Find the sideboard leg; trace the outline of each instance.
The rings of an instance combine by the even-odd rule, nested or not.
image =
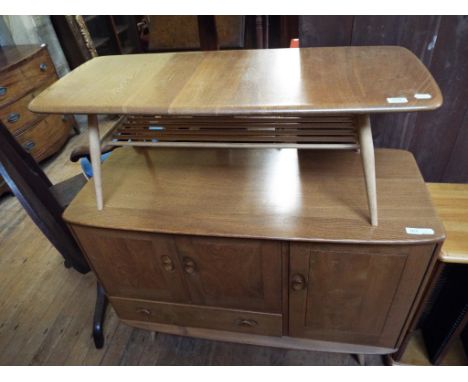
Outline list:
[[[375,165],[374,148],[369,115],[359,116],[359,123],[358,130],[361,152],[367,195],[369,210],[371,217],[371,222],[372,226],[378,226],[377,205],[377,197],[376,184]]]
[[[99,349],[103,347],[104,343],[104,338],[103,327],[106,309],[108,304],[108,300],[104,290],[98,281],[97,286],[97,290],[95,310],[93,320],[93,338],[96,348]]]
[[[94,185],[95,187],[96,201],[98,210],[102,210],[103,208],[102,183],[101,178],[101,159],[100,138],[99,133],[98,120],[97,115],[93,115],[89,114],[88,117],[88,129],[89,139],[90,153],[92,165]]]
[[[359,365],[364,366],[365,366],[365,355],[363,354],[354,354],[354,355],[356,359],[359,364]]]

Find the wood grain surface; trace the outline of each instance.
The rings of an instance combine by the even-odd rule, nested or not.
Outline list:
[[[46,90],[30,104],[31,111],[42,113],[85,113],[205,115],[298,114],[317,113],[361,113],[429,110],[439,107],[442,103],[441,93],[431,75],[417,57],[404,48],[392,46],[376,47],[355,47],[253,50],[203,52],[188,52],[98,57],[87,62],[66,76]],[[407,97],[406,103],[389,103],[387,98]],[[415,94],[429,94],[430,99],[417,99]]]
[[[444,224],[447,235],[438,259],[444,262],[453,263],[468,264],[468,185],[464,184],[455,184],[427,183],[432,200],[439,215]]]
[[[294,288],[290,293],[289,313],[290,323],[290,336],[390,348],[398,348],[398,339],[402,333],[402,329],[433,254],[434,245],[410,246],[361,246],[296,243],[292,243],[290,251],[290,269],[292,283],[297,275],[303,279],[304,286]]]
[[[322,151],[286,149],[152,149],[127,147],[116,149],[103,165],[104,210],[96,211],[93,181],[87,184],[65,212],[64,217],[70,223],[87,226],[153,232],[196,235],[283,239],[289,240],[326,241],[381,243],[416,243],[438,241],[444,239],[444,230],[433,208],[425,185],[410,153],[397,150],[376,150],[377,192],[380,218],[378,227],[369,226],[366,194],[360,154],[355,152]],[[434,235],[408,235],[405,227],[430,228],[434,230]]]

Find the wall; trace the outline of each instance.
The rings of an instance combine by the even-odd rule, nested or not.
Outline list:
[[[439,85],[444,97],[444,104],[440,109],[430,112],[392,114],[372,116],[375,147],[385,147],[406,149],[414,154],[423,175],[426,181],[468,183],[468,16],[299,16],[299,35],[301,47],[359,45],[401,45],[413,51],[429,69]]]

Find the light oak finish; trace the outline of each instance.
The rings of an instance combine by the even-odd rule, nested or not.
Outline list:
[[[87,184],[64,213],[65,220],[73,224],[112,229],[192,235],[353,243],[360,242],[386,244],[404,244],[440,241],[444,240],[444,230],[432,207],[427,189],[411,154],[400,150],[376,150],[377,181],[380,210],[380,222],[378,227],[369,226],[365,186],[362,176],[361,155],[355,152],[282,149],[162,149],[128,148],[118,148],[102,166],[108,175],[103,178],[105,210],[96,211],[93,184]],[[435,235],[408,235],[404,229],[408,227],[432,228]]]
[[[397,348],[403,326],[433,254],[434,246],[374,246],[370,248],[365,246],[311,245],[304,243],[292,243],[290,250],[290,297],[289,302],[290,336],[390,348]]]
[[[366,47],[351,47],[218,51],[210,52],[187,52],[97,57],[85,63],[46,90],[30,104],[30,111],[41,113],[115,114],[184,115],[236,115],[336,113],[363,113],[431,110],[441,106],[442,98],[439,88],[423,64],[408,50],[401,47],[388,46]],[[407,103],[388,103],[386,98],[407,97]],[[431,99],[416,99],[415,94],[430,94]]]
[[[272,336],[282,336],[282,319],[281,314],[277,314],[227,309],[223,309],[212,307],[159,302],[139,300],[129,300],[117,298],[110,298],[111,303],[119,316],[124,320],[150,322],[183,326],[192,326],[209,329]]]
[[[284,348],[289,349],[306,350],[310,351],[315,350],[327,352],[343,352],[347,353],[358,352],[366,353],[367,357],[374,354],[387,354],[391,353],[396,349],[386,348],[378,348],[370,346],[347,344],[333,342],[290,337],[286,336],[280,337],[268,336],[252,334],[247,334],[210,329],[187,327],[142,321],[122,320],[127,324],[131,326],[157,332],[175,334],[173,335],[185,336],[237,343],[255,345]]]
[[[263,312],[282,313],[281,297],[282,286],[281,259],[281,243],[269,241],[179,236],[133,232],[112,231],[78,226],[74,226],[73,229],[95,270],[107,287],[107,294],[111,296],[146,300],[169,301],[190,304],[208,305],[235,309],[254,310]]]
[[[256,336],[234,332],[221,334],[204,329],[173,327],[164,330],[162,325],[151,327],[158,332],[155,341],[151,340],[150,328],[138,329],[133,327],[145,324],[140,322],[126,324],[119,319],[112,307],[108,311],[105,324],[106,346],[102,349],[95,349],[90,333],[90,326],[94,305],[96,280],[92,273],[84,276],[65,268],[61,257],[26,214],[15,198],[4,195],[0,200],[1,217],[0,222],[0,278],[1,282],[0,297],[0,346],[3,350],[0,354],[0,365],[263,365],[357,365],[356,360],[351,355],[343,353],[323,352],[326,344],[329,351],[337,351],[338,347],[323,341],[305,340],[289,338],[289,349],[282,349],[287,344],[276,337]],[[45,163],[45,172],[55,182],[62,181],[81,172],[80,166],[68,159],[73,148],[87,143],[87,136],[83,134],[72,137],[58,157]],[[460,345],[455,349],[458,353],[447,356],[444,362],[457,365],[467,364]],[[410,346],[403,359],[424,357],[420,346]],[[366,355],[366,365],[382,365],[381,357],[376,355]],[[106,129],[110,124],[100,122],[100,129]],[[356,345],[350,345],[345,351],[352,353]],[[260,346],[251,345],[254,336]],[[368,347],[361,352],[368,354],[373,350]],[[383,349],[380,353],[389,353],[392,349]]]
[[[132,325],[156,330],[161,326],[206,329],[205,335],[215,335],[210,331],[235,332],[239,331],[276,337],[276,346],[310,340],[327,343],[338,352],[353,349],[353,353],[392,351],[398,348],[422,294],[420,286],[426,282],[444,232],[433,210],[425,187],[411,154],[397,150],[376,150],[378,174],[386,191],[381,194],[383,209],[382,224],[378,227],[368,226],[365,214],[356,214],[357,205],[349,202],[356,197],[364,211],[366,203],[364,182],[356,189],[356,180],[362,177],[361,157],[357,152],[293,150],[142,149],[120,148],[104,164],[113,183],[105,186],[107,208],[99,212],[94,209],[91,185],[87,185],[64,213],[99,280],[121,318]],[[407,224],[434,229],[434,235],[413,236],[406,234]],[[267,341],[254,337],[249,343],[261,344]],[[228,335],[217,339],[231,340]],[[351,204],[355,209],[346,212]]]
[[[447,233],[447,237],[439,256],[439,260],[443,262],[449,263],[468,264],[468,185],[464,184],[455,184],[429,183],[427,184],[431,197],[432,201],[445,227]]]
[[[337,114],[431,110],[441,106],[442,98],[439,88],[426,68],[410,51],[400,47],[348,47],[173,53],[93,58],[44,92],[29,104],[31,110],[40,113],[49,112],[86,113],[90,121],[99,113],[150,115],[201,116],[307,116],[321,114],[330,123],[336,116],[327,119],[326,113]],[[288,147],[353,149],[357,147],[354,128],[345,135],[320,131],[320,123],[307,130],[296,131],[297,125],[288,125],[278,120],[273,123],[273,135],[270,128],[259,130],[254,121],[248,119],[241,130],[235,131],[232,124],[209,119],[204,129],[192,129],[196,119],[191,120],[188,128],[164,126],[164,131],[148,131],[148,125],[123,124],[124,129],[118,129],[110,143],[119,145],[185,147],[261,147],[260,144]],[[363,162],[372,226],[378,225],[373,146],[368,115],[357,127],[363,154]],[[94,177],[98,210],[103,209],[102,184],[96,129],[90,124],[90,139]]]

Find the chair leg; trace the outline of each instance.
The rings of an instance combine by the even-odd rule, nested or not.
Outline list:
[[[104,290],[98,281],[97,286],[97,293],[95,309],[93,321],[93,337],[96,349],[99,349],[103,347],[104,343],[104,337],[103,328],[105,316],[106,309],[108,304],[108,300]]]

